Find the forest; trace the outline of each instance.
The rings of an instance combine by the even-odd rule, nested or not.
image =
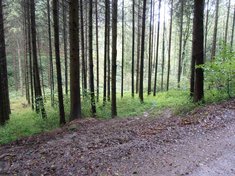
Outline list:
[[[112,126],[117,130],[124,130],[121,123],[128,124],[128,119],[142,119],[137,122],[142,130],[153,130],[148,119],[159,119],[166,120],[166,124],[170,124],[166,117],[170,116],[184,116],[180,119],[184,125],[194,124],[194,120],[185,118],[189,114],[202,108],[199,113],[204,112],[203,108],[214,106],[222,107],[221,102],[231,109],[230,104],[234,104],[235,88],[235,49],[234,44],[235,0],[193,0],[189,1],[179,0],[0,0],[0,145],[15,144],[27,141],[32,137],[44,141],[48,141],[37,136],[53,132],[58,129],[72,131],[80,130],[85,133],[100,126],[104,133],[112,133],[106,131],[108,127],[102,128],[102,123]],[[74,173],[74,175],[102,175],[103,171],[96,173],[88,170]],[[230,113],[231,119],[234,114],[234,108]],[[116,175],[112,172],[106,175]],[[26,176],[31,172],[25,172]],[[0,165],[2,159],[0,154]],[[131,174],[135,175],[135,171]]]

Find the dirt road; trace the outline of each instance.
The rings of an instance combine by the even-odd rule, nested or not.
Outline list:
[[[74,175],[81,176],[85,175],[98,176],[130,176],[134,175],[145,176],[178,176],[182,175],[203,176],[231,176],[235,175],[235,100],[231,100],[219,104],[211,105],[201,108],[195,110],[184,117],[172,116],[169,110],[164,112],[158,117],[138,117],[126,119],[117,119],[105,121],[90,119],[71,123],[62,129],[59,129],[53,132],[21,140],[9,145],[1,146],[0,151],[0,175],[56,175],[63,176]]]

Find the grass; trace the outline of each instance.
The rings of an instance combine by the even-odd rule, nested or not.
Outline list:
[[[14,141],[23,137],[30,136],[47,131],[50,131],[54,129],[59,127],[59,119],[58,110],[50,107],[50,102],[46,102],[46,109],[48,118],[44,120],[39,117],[35,112],[31,111],[31,108],[25,106],[26,102],[21,98],[16,98],[11,98],[11,103],[12,113],[10,119],[4,127],[0,127],[0,144],[5,144]],[[121,99],[119,94],[117,99],[118,117],[123,118],[132,116],[143,115],[144,112],[150,112],[152,116],[156,116],[160,112],[165,109],[170,109],[176,113],[184,113],[188,112],[198,106],[203,104],[194,104],[189,97],[187,91],[177,90],[173,90],[166,92],[158,93],[156,97],[151,96],[145,96],[145,100],[143,104],[139,101],[137,94],[133,99],[129,93],[125,94],[123,99]],[[206,103],[217,102],[228,98],[227,94],[216,91],[207,91],[205,98]],[[111,108],[111,104],[107,102],[106,106],[104,107],[102,101],[97,104],[97,117],[100,118],[106,119],[110,118],[111,114],[110,110]],[[90,117],[90,103],[89,98],[83,100],[82,106],[83,116],[86,117]],[[69,99],[65,97],[65,108],[67,119],[69,115]],[[102,100],[102,96],[100,99]]]

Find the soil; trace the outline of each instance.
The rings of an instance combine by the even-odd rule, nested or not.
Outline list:
[[[157,117],[152,117],[147,111],[142,117],[135,117],[124,119],[103,120],[91,119],[82,120],[73,122],[60,129],[47,133],[19,140],[10,144],[1,146],[0,149],[0,175],[52,175],[67,176],[71,175],[84,176],[165,176],[182,176],[186,175],[199,176],[235,175],[235,100],[233,99],[222,103],[209,105],[204,107],[198,108],[182,117],[173,115],[169,109],[165,111]]]

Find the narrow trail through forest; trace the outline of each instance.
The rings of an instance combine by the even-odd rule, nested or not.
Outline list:
[[[92,119],[88,119],[71,123],[61,129],[56,130],[52,132],[20,140],[8,145],[4,145],[0,147],[0,175],[55,175],[66,176],[73,175],[109,176],[113,175],[128,176],[134,175],[147,176],[163,176],[186,175],[199,176],[235,175],[235,157],[234,153],[235,147],[235,99],[220,103],[209,105],[205,107],[198,108],[183,117],[173,116],[168,109],[156,118],[149,115],[125,119],[113,119],[108,121]]]

